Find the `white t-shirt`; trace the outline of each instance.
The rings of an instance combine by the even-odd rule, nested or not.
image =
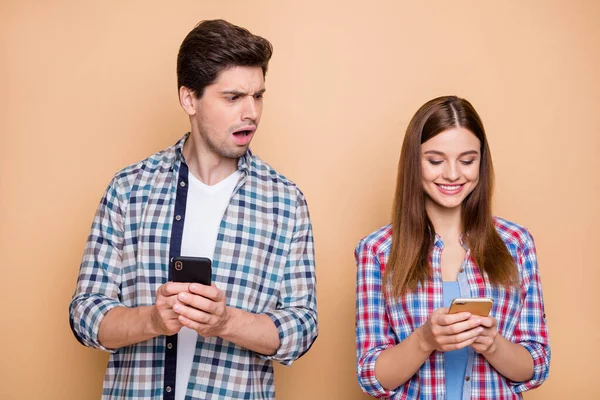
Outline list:
[[[188,190],[182,241],[181,256],[207,257],[213,259],[216,242],[221,220],[228,205],[234,189],[241,175],[241,171],[237,171],[220,182],[212,186],[207,185],[196,178],[189,172],[188,177]],[[185,396],[189,379],[198,336],[196,331],[183,327],[178,334],[175,400],[183,400]]]

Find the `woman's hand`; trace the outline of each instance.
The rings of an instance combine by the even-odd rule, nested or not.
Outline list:
[[[448,308],[441,308],[433,312],[425,324],[418,328],[420,332],[422,350],[429,352],[435,350],[445,352],[460,349],[473,344],[484,331],[484,328],[480,326],[483,320],[481,317],[474,316],[467,312],[452,314],[448,314]]]
[[[496,339],[498,335],[497,328],[497,320],[493,317],[489,316],[487,317],[481,318],[481,326],[483,330],[472,344],[473,349],[478,353],[485,356],[491,354],[493,354],[496,350]]]

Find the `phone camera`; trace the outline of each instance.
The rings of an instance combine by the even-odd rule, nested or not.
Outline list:
[[[177,271],[181,271],[183,267],[183,265],[181,261],[176,261],[175,264],[175,268]]]

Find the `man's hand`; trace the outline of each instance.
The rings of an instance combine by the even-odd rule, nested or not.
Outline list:
[[[182,326],[178,318],[180,316],[174,311],[174,307],[181,306],[177,295],[183,292],[188,292],[189,283],[168,282],[157,289],[156,298],[156,302],[151,312],[152,324],[158,335],[173,335],[179,332]]]
[[[179,316],[178,320],[180,324],[196,331],[199,335],[204,337],[223,336],[230,318],[226,304],[225,294],[213,284],[210,286],[194,283],[189,285],[189,292],[182,292],[177,296],[178,302],[174,305],[173,309]]]

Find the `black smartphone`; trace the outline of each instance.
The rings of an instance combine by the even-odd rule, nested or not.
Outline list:
[[[198,283],[210,286],[211,284],[212,272],[211,261],[209,258],[201,257],[196,257],[178,256],[171,259],[171,276],[173,282],[181,282]]]

